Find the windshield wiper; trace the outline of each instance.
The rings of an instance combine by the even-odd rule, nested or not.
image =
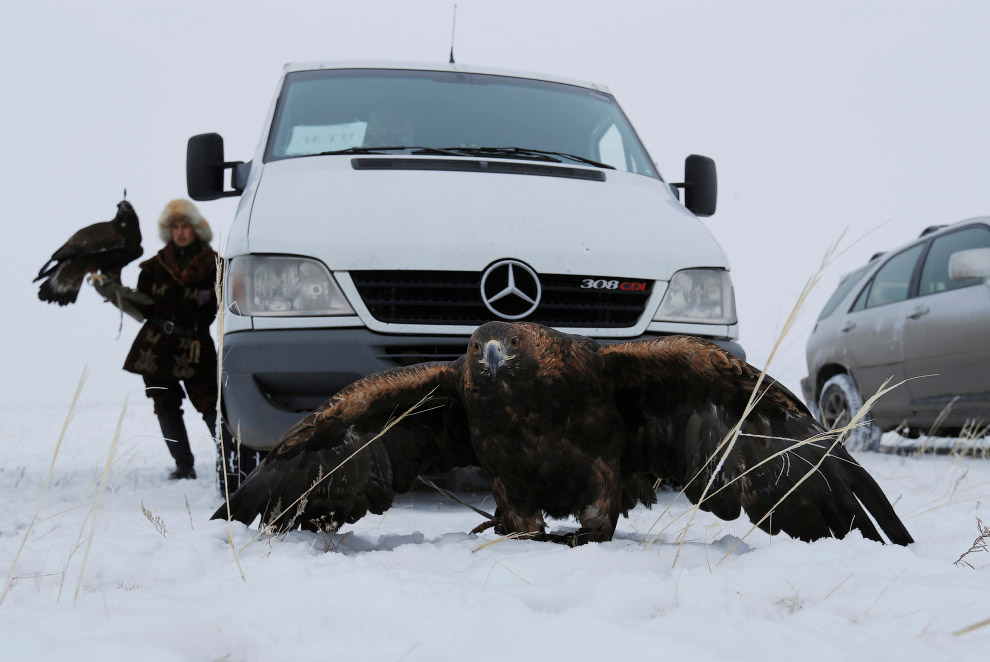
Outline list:
[[[601,168],[614,169],[614,167],[591,159],[563,152],[519,147],[446,147],[442,150],[463,154],[485,156],[493,156],[507,158],[519,158],[545,161],[560,162],[560,157]]]
[[[400,151],[417,150],[414,154],[432,154],[439,155],[460,156],[461,154],[450,150],[418,146],[373,146],[369,147],[353,147],[340,150],[326,151],[314,154],[312,155],[337,155],[360,154],[381,154]]]
[[[371,147],[353,147],[340,150],[326,151],[312,155],[351,155],[368,154],[372,155],[408,151],[414,155],[473,156],[484,156],[498,158],[524,159],[556,163],[560,163],[563,158],[600,168],[615,169],[614,166],[609,165],[583,157],[563,152],[517,147],[448,147],[440,148],[421,146],[373,146]]]

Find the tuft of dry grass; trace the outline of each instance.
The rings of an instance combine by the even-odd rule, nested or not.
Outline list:
[[[74,394],[57,442],[53,454],[44,486],[35,511],[25,533],[12,562],[3,587],[0,591],[0,604],[1,606],[12,584],[13,575],[19,559],[33,527],[36,522],[51,483],[55,463],[64,439],[66,431],[70,422],[81,391],[85,382],[88,371],[88,366],[84,366],[80,379]]]
[[[311,520],[320,535],[323,544],[322,547],[324,554],[338,549],[348,534],[345,534],[336,539],[335,536],[339,528],[340,524],[325,516],[317,520]]]
[[[100,475],[100,482],[90,511],[91,525],[90,534],[87,541],[79,576],[79,581],[74,595],[73,606],[77,604],[80,591],[82,589],[84,573],[92,543],[95,537],[102,497],[114,459],[119,441],[122,424],[126,412],[128,396],[126,396],[114,433],[104,469]]]
[[[953,564],[957,566],[964,565],[972,569],[976,569],[970,562],[965,560],[970,554],[982,552],[990,552],[990,526],[985,525],[981,519],[977,516],[976,520],[979,533],[970,548],[959,557]]]
[[[804,601],[801,597],[798,591],[793,585],[788,582],[794,594],[782,598],[774,602],[773,605],[780,608],[781,612],[785,615],[792,615],[804,607]]]
[[[162,536],[163,538],[167,538],[167,529],[164,520],[159,516],[155,515],[148,509],[147,509],[141,500],[140,507],[142,512],[148,520]]]

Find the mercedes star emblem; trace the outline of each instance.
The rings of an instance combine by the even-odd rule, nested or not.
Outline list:
[[[481,283],[481,294],[483,303],[495,315],[503,319],[520,319],[530,314],[538,307],[542,292],[540,282],[535,271],[527,265],[517,260],[505,259],[493,264],[484,272]]]

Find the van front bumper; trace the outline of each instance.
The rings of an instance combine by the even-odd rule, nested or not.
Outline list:
[[[231,431],[239,435],[241,444],[254,449],[269,451],[286,430],[350,383],[371,373],[430,360],[452,360],[464,353],[468,338],[462,335],[428,336],[381,334],[362,328],[323,328],[312,329],[251,330],[227,333],[223,341],[223,364],[222,399],[224,416]],[[735,340],[708,339],[744,360],[745,352]],[[657,333],[633,338],[599,340],[602,344],[660,337]]]

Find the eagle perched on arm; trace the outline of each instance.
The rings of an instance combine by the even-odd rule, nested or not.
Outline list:
[[[126,199],[118,203],[116,216],[111,220],[90,225],[78,231],[56,251],[41,269],[33,282],[44,279],[39,288],[39,299],[62,306],[75,302],[83,280],[88,273],[99,271],[104,276],[119,284],[121,268],[142,255],[141,238],[138,218],[131,204]]]
[[[265,460],[229,499],[231,518],[249,524],[258,516],[277,530],[354,522],[368,512],[381,513],[391,506],[395,494],[410,490],[417,475],[476,464],[488,472],[497,507],[494,524],[496,533],[522,533],[572,545],[612,539],[618,517],[638,504],[656,503],[654,480],[665,477],[683,485],[688,499],[721,518],[732,521],[743,511],[770,534],[782,531],[803,541],[843,536],[854,528],[871,540],[883,541],[874,521],[892,543],[907,544],[913,541],[874,479],[815,420],[801,402],[780,385],[764,383],[734,445],[726,456],[724,442],[743,414],[760,373],[713,343],[692,337],[676,336],[607,345],[531,323],[490,322],[475,330],[465,355],[454,361],[423,364],[378,373],[353,383],[287,431]],[[544,517],[561,518],[574,515],[582,527],[568,536],[547,535]],[[429,402],[374,439],[391,420],[425,398]],[[213,518],[226,518],[228,508],[222,505]]]

